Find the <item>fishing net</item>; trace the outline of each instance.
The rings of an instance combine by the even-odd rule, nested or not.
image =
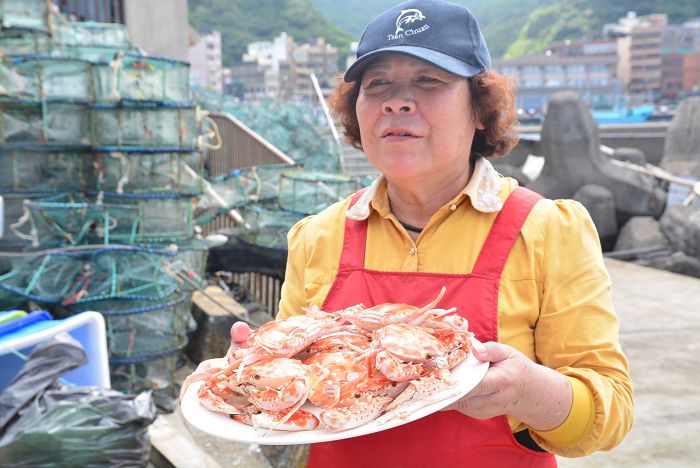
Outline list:
[[[110,359],[110,375],[112,388],[128,394],[133,394],[152,389],[155,397],[170,399],[176,397],[179,392],[179,383],[176,377],[176,372],[183,359],[183,347],[160,352],[149,356],[139,356]]]
[[[135,101],[129,102],[123,100],[118,104],[97,104],[92,107],[93,139],[93,145],[113,148],[118,151],[123,146],[153,147],[168,148],[182,150],[194,150],[197,144],[197,123],[195,106],[183,104],[164,103],[150,104],[139,103]]]
[[[98,152],[95,156],[94,166],[98,182],[95,189],[118,193],[127,192],[139,193],[162,192],[170,192],[184,194],[198,194],[202,192],[202,177],[204,170],[204,161],[202,152],[159,152],[146,148],[131,148],[113,152]]]
[[[32,143],[70,145],[84,145],[90,143],[86,131],[90,126],[89,107],[83,103],[59,100],[48,100],[42,101],[26,99],[9,99],[0,97],[0,143]]]
[[[129,40],[128,33],[126,26],[122,24],[112,23],[104,23],[87,21],[83,22],[69,21],[60,16],[55,16],[56,21],[53,27],[53,35],[56,42],[60,44],[74,46],[91,46],[116,47],[125,49],[133,47]]]
[[[12,149],[0,144],[0,193],[7,192],[53,192],[80,191],[97,187],[92,154],[86,151],[73,149],[66,147],[61,149],[43,148],[38,145],[31,149]],[[18,218],[10,220],[14,223]]]
[[[2,52],[5,57],[10,57],[22,55],[49,55],[52,51],[52,46],[51,37],[46,33],[36,32],[19,29],[4,29],[0,28],[0,43],[2,46]]]
[[[240,231],[239,238],[246,243],[262,247],[277,249],[287,249],[287,234],[289,230],[293,225],[305,216],[298,213],[280,210],[274,205],[266,207],[260,204],[252,204],[243,207],[242,214],[248,226]]]
[[[193,205],[191,197],[169,193],[123,194],[101,192],[90,198],[80,194],[62,194],[24,201],[21,221],[11,226],[11,230],[19,237],[31,240],[33,245],[59,245],[63,243],[72,245],[151,242],[174,241],[191,237],[193,232]]]
[[[279,205],[282,209],[305,214],[316,214],[336,202],[343,200],[361,187],[359,181],[349,176],[338,174],[332,174],[306,171],[302,170],[282,172],[280,180]]]
[[[109,63],[104,62],[94,64],[92,69],[94,78],[96,98],[99,101],[111,101],[123,99],[154,101],[186,101],[190,98],[189,93],[189,63],[162,58],[146,57],[141,55],[120,53],[114,61]]]
[[[27,299],[44,304],[60,304],[64,306],[89,303],[109,299],[128,299],[142,301],[161,301],[173,295],[178,289],[178,282],[164,270],[163,261],[177,253],[175,249],[152,248],[141,246],[128,246],[112,245],[102,247],[88,246],[84,248],[58,249],[10,257],[11,270],[0,277],[0,288]]]
[[[221,96],[197,88],[193,93],[193,99],[204,108],[214,111],[230,113],[243,122],[254,131],[306,169],[332,173],[337,173],[340,169],[340,149],[329,133],[324,130],[327,126],[324,117],[309,106],[279,102],[271,99],[255,104],[240,103],[229,96]]]
[[[46,0],[0,0],[0,23],[3,28],[26,28],[36,30],[49,31],[49,4],[51,3]]]
[[[29,216],[28,212],[25,208],[25,203],[39,200],[50,195],[46,193],[3,193],[4,209],[4,220],[5,231],[3,236],[0,240],[0,252],[4,250],[10,251],[21,250],[28,247],[31,247],[37,238],[48,238],[50,233],[45,225],[35,226],[32,228],[24,226],[29,220]],[[0,254],[0,260],[3,258]]]
[[[105,319],[109,357],[116,358],[147,356],[182,347],[187,343],[187,333],[193,329],[195,325],[190,310],[190,294],[178,292],[161,301],[152,302],[113,299],[73,305],[68,308],[72,315],[85,311],[96,311],[101,313]]]
[[[89,101],[93,99],[92,81],[90,77],[90,63],[82,60],[44,56],[20,56],[0,61],[0,93],[21,98],[40,100],[41,99],[63,99]]]

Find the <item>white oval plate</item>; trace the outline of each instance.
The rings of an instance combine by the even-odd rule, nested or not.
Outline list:
[[[480,362],[471,354],[452,370],[453,377],[457,382],[457,386],[445,391],[449,397],[418,409],[405,418],[395,417],[381,425],[375,420],[358,427],[342,431],[331,431],[323,429],[304,431],[283,431],[263,429],[256,429],[251,426],[238,422],[223,414],[210,411],[200,404],[197,398],[197,392],[203,382],[195,382],[188,387],[181,401],[181,411],[186,421],[198,429],[216,437],[236,442],[265,445],[287,445],[325,442],[361,436],[393,428],[416,420],[436,412],[448,406],[472,390],[484,378],[489,366],[489,362]],[[302,408],[318,415],[319,408],[307,402]]]

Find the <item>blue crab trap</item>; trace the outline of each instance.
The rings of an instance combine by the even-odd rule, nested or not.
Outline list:
[[[0,64],[0,94],[30,99],[67,100],[88,101],[93,99],[93,87],[90,75],[91,67],[90,63],[82,60],[45,56],[31,55],[33,56],[21,56],[3,60]]]
[[[105,147],[117,151],[124,147],[143,147],[166,148],[176,151],[188,150],[193,152],[197,145],[197,119],[195,107],[189,104],[167,103],[146,103],[122,100],[118,103],[105,103],[92,105],[92,142],[94,146]]]
[[[28,238],[34,233],[38,233],[32,241],[33,245],[58,245],[62,243],[72,245],[123,243],[127,244],[183,240],[191,237],[194,229],[192,200],[190,196],[167,193],[123,194],[100,192],[98,197],[87,197],[77,194],[63,194],[26,201],[24,205],[24,223],[20,224],[15,230]]]
[[[163,261],[174,254],[172,250],[151,248],[140,246],[109,245],[101,247],[89,246],[47,250],[18,256],[10,257],[11,268],[9,272],[0,275],[0,289],[8,291],[41,304],[61,305],[65,307],[110,299],[117,299],[145,301],[162,301],[171,296],[179,290],[177,281],[164,270]]]
[[[166,192],[196,195],[202,193],[203,188],[204,162],[203,152],[179,152],[165,151],[149,148],[124,148],[118,151],[103,151],[97,147],[94,164],[98,182],[95,188],[102,191],[121,193],[141,193]]]
[[[359,181],[347,175],[323,173],[305,170],[298,169],[282,172],[280,180],[279,205],[281,209],[306,214],[314,214],[318,213],[332,204],[342,200],[361,188]]]
[[[90,109],[86,103],[66,100],[41,100],[0,98],[0,144],[15,143],[24,143],[80,146],[90,144],[86,129],[90,129]]]
[[[53,148],[49,146],[36,145],[29,147],[18,148],[10,145],[0,145],[0,193],[13,192],[17,193],[30,192],[54,193],[70,191],[79,191],[96,188],[96,182],[93,165],[93,155],[82,147],[75,148],[67,147]]]
[[[148,355],[134,356],[119,358],[110,358],[109,363],[112,388],[125,393],[133,394],[152,389],[154,396],[169,399],[175,398],[179,392],[179,382],[175,375],[184,358],[184,347],[175,348]]]
[[[24,28],[41,31],[50,31],[50,6],[51,2],[46,0],[2,0],[0,3],[0,26],[3,28]]]
[[[101,101],[116,101],[122,99],[138,101],[161,101],[176,102],[188,101],[190,97],[189,78],[189,63],[158,57],[150,57],[136,54],[119,52],[112,62],[102,62],[94,64],[92,70],[94,77],[96,100]]]
[[[145,301],[113,299],[73,305],[68,307],[71,315],[86,311],[96,311],[102,314],[105,319],[109,357],[113,359],[152,355],[185,346],[187,342],[187,335],[195,326],[190,310],[191,303],[189,294],[185,292],[177,292],[171,296],[159,301]]]
[[[49,55],[52,51],[52,47],[51,36],[46,32],[33,31],[22,29],[4,29],[0,28],[0,44],[2,44],[2,52],[5,57],[9,57],[29,55]]]
[[[85,21],[68,21],[59,16],[56,19],[53,29],[53,35],[56,42],[64,45],[75,46],[94,46],[128,48],[133,47],[129,40],[127,27],[122,24]]]
[[[293,225],[304,217],[303,214],[287,211],[275,209],[274,205],[266,207],[261,204],[247,205],[242,209],[242,215],[248,225],[239,232],[239,238],[241,241],[261,247],[276,249],[287,249],[287,234],[289,230]]]

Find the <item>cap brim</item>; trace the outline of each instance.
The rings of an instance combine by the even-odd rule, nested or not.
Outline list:
[[[452,56],[436,51],[422,47],[406,46],[396,46],[376,50],[366,54],[356,60],[345,72],[344,77],[344,82],[351,82],[356,80],[361,77],[364,70],[371,61],[378,56],[390,53],[395,53],[409,56],[424,61],[453,74],[464,77],[470,77],[480,73],[482,69],[468,64]]]

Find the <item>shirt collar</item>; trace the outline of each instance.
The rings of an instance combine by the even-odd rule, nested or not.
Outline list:
[[[498,195],[502,179],[487,159],[480,157],[476,162],[473,174],[461,194],[468,196],[474,208],[479,211],[487,213],[497,212],[502,209],[503,203]],[[380,190],[386,183],[385,177],[381,174],[364,192],[359,199],[347,212],[346,217],[356,220],[364,220],[369,216],[372,203],[380,192]]]

